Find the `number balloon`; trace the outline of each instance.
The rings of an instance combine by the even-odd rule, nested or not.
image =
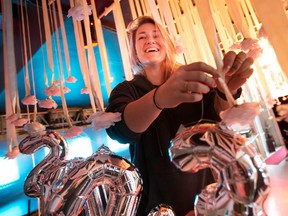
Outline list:
[[[255,215],[263,215],[263,204],[268,195],[269,189],[269,178],[267,175],[266,165],[251,143],[242,135],[231,130],[221,123],[217,124],[202,123],[197,125],[187,128],[179,132],[171,142],[170,152],[172,162],[181,170],[187,172],[196,172],[201,169],[211,168],[216,175],[215,180],[217,184],[210,185],[203,190],[199,196],[196,205],[196,214],[207,214],[211,211],[215,213],[223,208],[231,212],[236,205],[241,205],[246,212],[250,207]],[[231,210],[228,208],[231,206],[230,197],[232,198],[233,202]]]
[[[173,210],[172,211],[172,207],[165,204],[160,204],[154,208],[149,212],[148,216],[175,216],[175,214]]]
[[[103,145],[93,154],[87,158],[77,158],[67,161],[66,158],[68,151],[67,145],[63,137],[58,133],[54,131],[45,131],[34,136],[30,135],[23,139],[19,145],[20,152],[26,154],[32,154],[42,147],[46,147],[50,148],[50,152],[29,174],[25,181],[25,193],[29,196],[40,197],[40,210],[42,215],[78,215],[82,212],[86,215],[114,215],[135,215],[138,205],[142,189],[142,180],[137,169],[127,160],[115,154]]]

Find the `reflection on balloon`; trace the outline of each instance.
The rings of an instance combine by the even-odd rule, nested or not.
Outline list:
[[[187,172],[196,172],[201,169],[211,168],[215,176],[216,183],[208,186],[204,189],[198,197],[195,207],[195,211],[196,215],[211,213],[215,215],[220,212],[227,212],[231,215],[236,215],[233,212],[237,206],[241,206],[241,212],[237,212],[243,215],[248,211],[253,211],[253,215],[264,215],[263,204],[269,193],[269,178],[267,175],[266,165],[261,156],[257,152],[252,144],[242,135],[231,130],[221,123],[217,124],[203,123],[185,129],[177,133],[176,137],[171,142],[170,154],[172,162],[181,170]]]
[[[173,210],[172,211],[172,207],[164,204],[160,204],[154,208],[149,212],[148,216],[175,216],[175,214]]]
[[[196,197],[196,199],[195,203],[197,203],[195,206],[195,210],[198,216],[199,215],[217,215],[222,216],[227,215],[227,209],[231,208],[231,204],[233,204],[233,201],[227,192],[227,191],[223,185],[219,185],[218,183],[213,183],[211,184],[206,186],[206,187],[201,193],[201,194]]]
[[[24,191],[27,196],[35,197],[39,197],[41,193],[41,188],[45,182],[45,176],[50,175],[53,177],[61,170],[64,168],[65,164],[64,162],[67,156],[68,151],[68,147],[66,142],[63,138],[58,132],[54,131],[43,131],[43,132],[35,136],[30,135],[25,138],[20,142],[19,147],[20,152],[26,154],[32,154],[39,150],[40,148],[44,147],[48,147],[50,150],[49,154],[31,171],[25,181],[24,187]]]
[[[43,131],[43,133],[36,136],[30,135],[23,139],[19,145],[20,151],[25,154],[31,154],[45,146],[50,148],[50,152],[29,174],[25,182],[25,191],[26,195],[40,198],[40,209],[42,215],[77,215],[82,212],[86,215],[110,215],[135,215],[138,205],[142,189],[142,180],[137,169],[127,160],[115,154],[103,145],[93,154],[87,158],[75,158],[71,160],[66,160],[68,149],[64,138],[58,133],[54,131]]]

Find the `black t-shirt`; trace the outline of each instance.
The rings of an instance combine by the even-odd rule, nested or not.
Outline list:
[[[195,195],[199,194],[204,186],[215,181],[212,176],[210,170],[201,170],[195,173],[182,172],[170,161],[169,150],[171,140],[175,137],[180,125],[188,126],[198,122],[203,119],[215,121],[219,121],[219,117],[214,110],[214,103],[215,92],[211,91],[204,95],[201,102],[181,104],[175,108],[167,109],[163,109],[161,113],[145,132],[141,133],[135,133],[128,128],[123,118],[113,126],[107,129],[107,133],[111,138],[116,140],[121,143],[129,143],[132,163],[139,169],[143,183],[143,190],[140,204],[138,208],[137,215],[147,216],[151,209],[161,204],[170,205],[177,216],[183,216],[194,208]],[[132,81],[125,81],[117,85],[111,93],[109,100],[109,104],[106,110],[108,112],[118,112],[123,113],[127,104],[138,99],[155,88],[143,75],[136,75]]]

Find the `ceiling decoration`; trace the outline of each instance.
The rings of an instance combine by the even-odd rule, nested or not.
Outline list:
[[[109,95],[111,78],[109,71],[109,67],[105,67],[108,61],[105,56],[107,51],[101,31],[102,27],[116,32],[126,80],[130,80],[133,76],[130,68],[128,50],[129,46],[126,33],[126,26],[133,19],[143,15],[151,15],[159,22],[166,26],[177,46],[182,53],[179,53],[179,62],[188,63],[201,60],[214,66],[221,57],[221,52],[226,52],[231,49],[242,50],[255,58],[255,74],[245,87],[245,94],[242,100],[251,101],[259,101],[264,100],[267,106],[267,118],[270,119],[271,115],[266,101],[287,95],[287,72],[288,62],[283,60],[283,50],[288,50],[287,41],[283,39],[288,33],[286,10],[280,1],[272,5],[266,2],[258,0],[196,0],[192,1],[178,0],[170,0],[114,1],[95,0],[87,4],[93,6],[98,14],[93,19],[96,30],[98,46],[104,71],[106,89]],[[87,86],[92,83],[93,94],[90,98],[93,112],[96,112],[96,107],[102,111],[104,107],[97,65],[94,61],[95,52],[91,42],[89,24],[91,16],[88,23],[85,19],[84,28],[86,33],[88,47],[85,51],[88,55],[89,60],[83,58],[81,69],[87,72],[92,71],[96,74],[83,74]],[[279,66],[270,68],[268,73],[265,69],[269,68],[266,61],[262,61],[264,52],[263,41],[269,42],[269,49],[273,51],[273,62]],[[61,0],[63,19],[67,19],[68,12],[71,7],[69,0]],[[26,6],[44,8],[46,3],[39,5],[40,1],[28,0]],[[55,22],[51,33],[60,34],[55,26],[59,26],[62,33],[61,23]],[[49,44],[49,33],[46,37],[46,42],[49,55],[54,55]],[[273,7],[277,14],[265,14],[265,9]],[[73,19],[73,31],[78,28],[83,30],[83,26],[75,28],[78,24]],[[61,92],[62,104],[65,108],[65,98]],[[68,54],[64,54],[63,58],[59,60],[65,62]],[[64,114],[68,120],[69,114],[67,109]],[[282,26],[275,29],[275,22]],[[47,15],[51,12],[52,8],[47,8]],[[79,59],[84,54],[78,53]],[[77,43],[81,42],[81,38],[76,40]],[[48,64],[51,71],[51,60]],[[44,23],[49,23],[48,17]],[[88,9],[83,7],[86,14]],[[73,6],[77,5],[74,0]]]
[[[73,125],[76,121],[72,121],[64,94],[70,91],[66,86],[68,82],[77,82],[71,71],[69,47],[66,36],[66,30],[63,22],[67,17],[69,9],[80,6],[84,12],[83,24],[72,17],[67,21],[73,21],[73,26],[72,33],[75,33],[79,63],[84,81],[86,90],[81,89],[81,94],[89,94],[90,103],[92,110],[91,115],[93,118],[90,122],[99,117],[99,114],[94,116],[92,114],[98,112],[104,112],[104,104],[103,97],[96,59],[96,54],[91,39],[91,20],[97,36],[97,42],[101,58],[101,63],[105,79],[107,92],[110,93],[110,86],[109,63],[107,59],[107,52],[103,34],[103,27],[115,32],[120,26],[125,28],[125,22],[122,16],[115,21],[115,17],[121,8],[119,2],[112,3],[108,1],[101,1],[102,8],[96,7],[96,2],[89,2],[93,13],[88,12],[86,1],[75,2],[71,1],[71,7],[66,5],[65,2],[59,0],[50,2],[44,0],[39,4],[40,1],[20,1],[15,5],[9,0],[4,2],[3,13],[6,19],[4,30],[4,56],[10,56],[4,59],[6,67],[5,72],[6,114],[7,118],[5,131],[10,138],[8,143],[10,153],[17,145],[17,135],[16,127],[21,127],[32,122],[37,122],[37,107],[48,109],[55,109],[57,105],[52,97],[57,96],[61,96],[62,119],[64,119],[71,130],[66,130],[67,134],[72,133],[77,136],[84,128]],[[31,48],[34,41],[31,35],[39,38],[41,46],[45,41],[45,56],[46,68],[39,70],[44,72],[44,82],[46,98],[44,100],[37,98],[37,91],[35,83],[40,83],[35,78],[35,73],[32,57]],[[18,55],[15,54],[13,41],[7,38],[13,38],[14,29],[18,30],[23,46],[20,50],[24,65],[25,75],[25,98],[19,97],[16,65],[14,61]],[[23,105],[27,106],[27,113],[32,105],[34,107],[33,116],[28,115],[26,118],[20,114],[24,111],[19,107]],[[38,21],[38,31],[31,27],[31,18]],[[111,115],[102,123],[106,125],[113,119],[120,119],[116,116]],[[16,16],[10,12],[16,9]],[[84,36],[86,39],[87,45],[84,47]],[[106,26],[101,25],[104,19]],[[16,18],[17,26],[13,24]],[[30,13],[31,7],[34,14]],[[101,127],[98,123],[96,127]]]
[[[95,3],[97,7],[97,14],[101,19],[102,25],[107,28],[114,30],[116,30],[115,23],[113,16],[113,15],[110,11],[111,6],[114,2],[114,0],[93,0]],[[123,12],[123,17],[125,21],[126,24],[131,21],[131,14],[130,10],[129,1],[127,0],[121,0],[121,9]],[[63,14],[66,15],[68,14],[68,10],[71,8],[70,4],[70,0],[60,0]],[[37,4],[41,6],[42,6],[41,0],[27,0],[27,5],[32,7],[33,6],[37,7]],[[20,0],[13,0],[14,5],[15,4],[19,4]],[[88,0],[87,3],[91,5],[91,0]],[[50,2],[47,0],[48,4]]]

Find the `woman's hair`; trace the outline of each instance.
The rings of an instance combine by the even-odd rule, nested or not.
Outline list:
[[[148,23],[150,23],[156,26],[159,30],[164,40],[164,45],[166,49],[166,56],[164,64],[165,70],[165,81],[169,77],[175,68],[174,68],[176,64],[176,50],[175,46],[166,30],[150,16],[141,16],[132,21],[128,26],[127,29],[130,47],[130,61],[132,68],[134,74],[137,74],[144,73],[143,66],[142,64],[137,57],[135,43],[136,45],[136,32],[141,25]]]

